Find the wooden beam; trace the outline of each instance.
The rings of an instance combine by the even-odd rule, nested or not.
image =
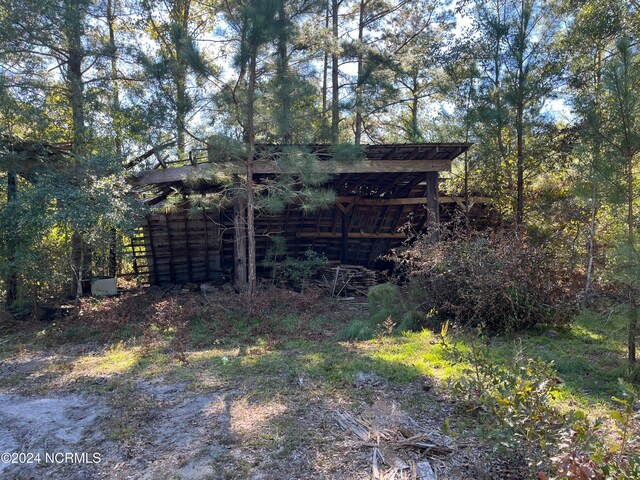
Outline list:
[[[353,203],[357,205],[382,206],[407,205],[428,204],[428,197],[383,198],[364,198],[352,196],[336,196],[336,202]],[[464,197],[444,196],[439,196],[439,203],[457,203],[464,202]],[[479,203],[491,203],[492,199],[489,197],[470,197],[469,199],[471,204]]]
[[[348,238],[361,239],[405,239],[408,237],[403,233],[378,233],[356,232],[348,232]],[[296,236],[299,238],[342,238],[342,232],[296,232]]]
[[[351,200],[359,198],[357,197],[336,197],[338,198],[342,198],[345,200],[339,200],[335,202],[335,206],[344,214],[349,214],[356,204],[357,202]],[[343,203],[347,203],[344,206]]]
[[[439,203],[457,203],[466,201],[464,197],[450,196],[439,196]],[[471,196],[469,199],[470,203],[474,204],[477,203],[492,203],[493,199],[490,197],[475,196]]]
[[[364,198],[352,196],[336,196],[336,202],[347,203],[358,205],[371,206],[391,206],[406,205],[427,204],[427,197],[392,198]]]
[[[165,161],[168,156],[164,158],[163,159],[158,151],[154,151],[154,154],[160,166],[164,169],[168,168],[165,162]]]
[[[347,163],[328,161],[317,162],[317,172],[340,174],[359,173],[393,173],[447,171],[451,170],[451,160],[364,160],[359,162]],[[161,170],[148,170],[129,178],[129,183],[136,186],[153,185],[183,181],[190,177],[196,176],[204,173],[215,167],[215,164],[202,164],[194,166],[189,165],[175,168],[169,168]],[[254,163],[254,174],[297,173],[294,171],[281,168],[274,161],[259,160]],[[233,167],[239,173],[243,170],[241,164]]]

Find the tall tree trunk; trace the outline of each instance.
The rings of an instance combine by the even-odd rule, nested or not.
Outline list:
[[[186,120],[189,108],[189,100],[186,89],[187,83],[187,67],[188,61],[184,57],[183,50],[179,44],[175,46],[175,57],[174,84],[176,91],[176,108],[175,117],[176,141],[178,158],[183,159],[186,157],[186,136],[185,132]],[[181,30],[181,35],[179,42],[184,40],[183,36],[187,35],[189,23],[191,0],[176,0],[173,4],[170,13],[172,22],[179,26]]]
[[[523,222],[524,216],[524,156],[523,121],[524,109],[523,100],[521,97],[518,102],[516,123],[517,135],[517,188],[516,211],[516,225],[520,226]]]
[[[67,8],[66,16],[67,22],[64,29],[68,48],[68,60],[66,74],[67,87],[72,115],[73,137],[73,146],[72,150],[77,168],[80,173],[87,153],[87,144],[84,107],[84,85],[82,75],[82,64],[84,57],[84,50],[82,45],[83,27],[83,10],[80,2],[71,1],[66,4]],[[92,260],[84,254],[85,246],[82,237],[77,231],[72,236],[72,267],[75,277],[71,290],[77,301],[83,293],[82,282],[85,273],[84,265]]]
[[[18,287],[17,282],[17,273],[15,264],[17,247],[16,242],[16,233],[15,229],[12,229],[7,232],[8,261],[9,265],[6,281],[6,304],[8,307],[12,305],[17,298]],[[7,205],[11,204],[11,202],[15,201],[17,194],[17,176],[15,172],[8,171],[7,176]]]
[[[357,72],[357,76],[355,96],[355,136],[354,143],[358,146],[361,142],[363,118],[362,112],[363,106],[363,78],[364,74],[363,70],[364,30],[365,26],[366,0],[361,0],[359,8],[358,37],[358,49]]]
[[[327,116],[328,112],[327,106],[328,102],[328,80],[329,58],[327,49],[324,50],[323,67],[322,96],[322,114],[323,136],[324,138],[327,134],[328,126]],[[330,5],[328,1],[325,10],[325,29],[328,30],[330,17]]]
[[[83,283],[84,273],[83,268],[85,263],[83,243],[81,235],[74,231],[72,238],[72,243],[81,246],[74,252],[77,258],[74,258],[74,262],[77,268],[75,272],[76,293],[74,302],[75,306],[75,315],[79,315],[80,305],[80,298],[83,292]]]
[[[633,161],[634,155],[630,152],[627,156],[626,181],[627,179],[627,216],[628,238],[628,242],[631,249],[635,250],[634,220],[634,191],[633,184],[634,180],[633,171]]]
[[[496,109],[497,117],[497,142],[500,153],[503,159],[507,157],[507,151],[502,134],[503,134],[504,124],[503,109],[501,93],[501,74],[502,62],[501,47],[503,34],[501,32],[503,27],[500,18],[501,13],[499,1],[496,1],[496,18],[499,24],[495,26],[497,30],[493,62],[494,60],[494,76],[493,80],[494,96],[494,105]]]
[[[411,93],[412,95],[412,100],[410,106],[410,136],[409,141],[413,143],[418,143],[422,140],[422,136],[420,132],[419,125],[419,101],[418,84],[419,82],[416,74],[415,73],[412,79],[413,81]]]
[[[117,48],[115,40],[115,16],[116,0],[107,0],[107,21],[109,33],[109,46],[111,58],[112,107],[111,111],[114,133],[114,144],[117,155],[121,161],[123,157],[123,137],[120,119],[119,85],[118,80],[118,59]],[[115,277],[117,273],[117,233],[115,229],[110,229],[108,269],[108,276]]]
[[[117,233],[116,229],[110,229],[109,238],[109,247],[108,270],[108,276],[112,277],[116,277],[118,270],[117,240]]]
[[[596,230],[597,208],[597,188],[593,171],[592,172],[592,183],[593,181],[591,197],[591,212],[588,247],[588,257],[587,268],[583,301],[583,305],[587,305],[591,289],[594,258],[594,247]]]
[[[331,124],[331,143],[336,145],[339,141],[339,59],[338,53],[334,50],[332,53],[332,87]],[[336,46],[339,42],[338,29],[338,9],[339,5],[338,0],[332,0],[332,33]]]
[[[253,168],[255,153],[254,103],[255,99],[256,71],[257,53],[255,50],[251,52],[249,62],[249,84],[248,89],[247,124],[247,134],[249,146],[249,152],[247,160],[247,231],[248,253],[248,289],[251,297],[253,298],[256,288],[256,254],[254,213],[255,205],[254,191]]]
[[[627,216],[628,236],[627,240],[629,245],[630,250],[635,255],[634,213],[634,194],[633,183],[634,179],[633,172],[633,162],[634,154],[629,152],[627,158],[627,166],[626,170],[627,182]],[[630,311],[628,339],[628,359],[631,364],[636,364],[636,337],[638,317],[637,294],[635,286],[631,286],[629,293],[629,307]]]
[[[69,27],[68,38],[69,46],[69,57],[67,67],[67,83],[72,114],[73,136],[73,152],[77,161],[82,161],[86,151],[86,133],[84,103],[84,88],[82,74],[82,64],[84,57],[83,48],[81,42],[81,33],[78,26],[73,25]],[[80,19],[74,15],[73,17],[76,21],[80,21]]]
[[[516,169],[517,173],[516,184],[517,195],[516,202],[516,225],[521,226],[524,220],[524,119],[525,97],[525,89],[527,80],[525,70],[526,29],[527,17],[525,5],[525,0],[521,0],[521,7],[518,36],[519,38],[517,43],[518,49],[515,53],[518,64],[517,79],[516,133],[517,139],[517,158]]]
[[[598,191],[596,177],[596,163],[600,157],[601,147],[599,142],[593,145],[590,171],[590,175],[592,183],[591,202],[591,215],[589,232],[588,259],[583,304],[586,305],[589,299],[589,295],[591,290],[594,264],[594,251],[598,202]],[[599,46],[594,57],[594,66],[593,70],[595,74],[594,83],[594,93],[595,105],[600,105],[601,97],[602,57],[603,49]]]
[[[244,197],[238,195],[234,201],[233,221],[234,227],[234,285],[237,290],[245,290],[247,285],[247,248],[246,241],[246,201]],[[236,179],[236,184],[240,185],[240,180]]]
[[[81,273],[83,265],[80,262],[82,257],[83,243],[81,235],[77,232],[73,232],[71,239],[71,264],[73,276],[73,280],[71,286],[71,296],[78,300],[79,297],[83,295],[82,283],[78,278]]]
[[[176,137],[177,153],[178,159],[182,159],[186,158],[186,137],[185,132],[187,109],[186,80],[186,76],[185,72],[178,72],[174,75],[174,79],[176,91],[176,110],[175,119]]]
[[[636,300],[636,293],[633,289],[629,294],[629,319],[628,342],[628,360],[631,365],[636,365],[636,340],[638,317],[638,308]]]
[[[109,43],[111,70],[112,98],[112,119],[114,131],[114,142],[117,155],[121,157],[123,153],[123,138],[122,129],[119,117],[120,107],[118,73],[118,55],[115,37],[115,16],[116,0],[107,0],[107,19],[109,34]]]
[[[285,2],[280,2],[278,13],[278,19],[280,26],[277,44],[278,60],[279,93],[278,94],[280,102],[280,136],[284,144],[292,144],[291,119],[291,103],[288,52],[287,54],[288,39],[287,20],[285,8]]]

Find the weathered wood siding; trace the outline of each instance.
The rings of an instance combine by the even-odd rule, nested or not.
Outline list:
[[[143,223],[143,238],[145,254],[148,266],[148,275],[150,283],[155,284],[201,282],[221,277],[221,273],[222,229],[219,212],[210,212],[193,214],[189,210],[179,209],[175,213],[147,215]]]

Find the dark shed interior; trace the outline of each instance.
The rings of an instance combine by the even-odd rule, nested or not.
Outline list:
[[[411,236],[424,231],[428,225],[438,223],[443,201],[450,205],[460,200],[453,197],[439,197],[438,188],[439,172],[450,170],[452,160],[468,149],[470,144],[461,143],[452,143],[364,145],[364,161],[346,164],[332,161],[330,146],[320,145],[306,146],[321,159],[320,165],[333,175],[327,186],[337,193],[335,204],[329,208],[306,215],[297,205],[289,205],[280,213],[274,215],[256,214],[256,251],[258,267],[264,267],[274,236],[284,237],[286,256],[300,257],[308,248],[325,255],[333,262],[371,267],[381,255],[398,246]],[[151,284],[198,282],[219,279],[223,273],[232,271],[234,263],[234,248],[233,208],[195,212],[179,206],[169,213],[157,213],[147,216],[139,233],[132,241],[137,273],[147,274]],[[181,190],[192,172],[205,168],[211,168],[211,164],[191,156],[189,164],[174,167],[169,163],[162,168],[141,172],[131,180],[137,191],[148,203],[160,205],[171,191]],[[277,164],[271,160],[274,146],[269,146],[270,158],[261,158],[259,147],[254,178],[258,183],[279,172]],[[202,193],[213,187],[201,186]]]

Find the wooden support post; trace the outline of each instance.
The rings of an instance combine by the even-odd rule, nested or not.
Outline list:
[[[211,280],[210,273],[210,268],[209,245],[209,239],[208,230],[207,217],[206,210],[203,209],[203,221],[205,241],[205,249],[204,253],[205,259],[205,271],[206,281]]]
[[[439,212],[438,189],[438,172],[427,172],[426,185],[427,211],[427,227],[430,231],[432,240],[437,241],[439,237]]]
[[[15,266],[16,254],[16,233],[14,229],[10,229],[7,233],[8,237],[7,240],[9,269],[6,281],[6,305],[11,306],[17,298],[17,274]],[[15,172],[7,172],[7,205],[16,199],[17,193],[17,176]]]
[[[239,197],[234,200],[233,220],[234,226],[234,286],[238,289],[243,290],[247,288],[247,248],[246,225],[246,199]]]
[[[349,263],[349,226],[351,218],[351,211],[342,210],[341,213],[342,217],[341,230],[341,261],[344,265]]]

